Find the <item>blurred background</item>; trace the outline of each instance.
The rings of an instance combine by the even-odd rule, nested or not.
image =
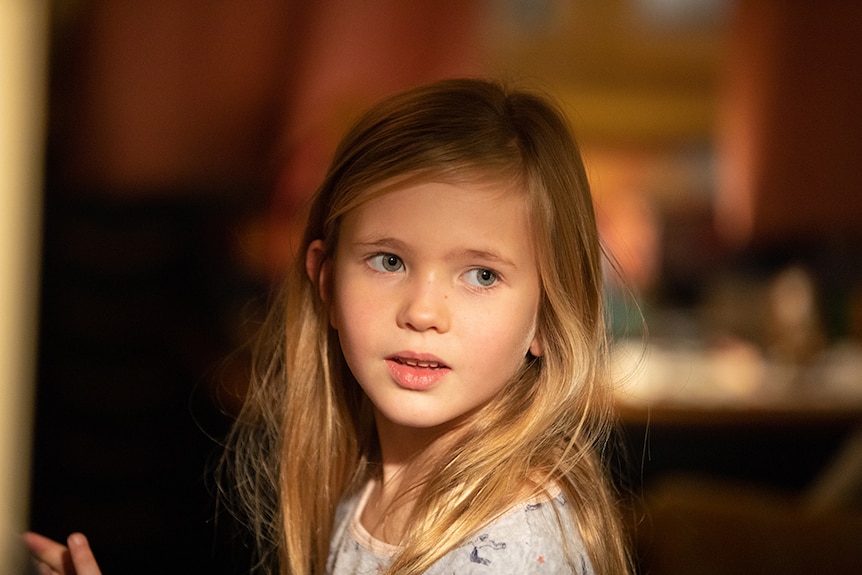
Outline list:
[[[59,539],[75,529],[88,534],[106,573],[243,573],[248,557],[227,513],[215,507],[209,469],[244,386],[248,339],[262,316],[268,294],[292,258],[305,202],[318,184],[339,136],[363,108],[392,92],[445,76],[490,75],[549,92],[562,101],[581,145],[595,196],[603,240],[618,265],[607,272],[622,436],[615,462],[642,573],[862,573],[862,226],[862,4],[840,0],[540,0],[209,1],[52,0],[31,33],[35,69],[45,68],[44,91],[31,91],[31,99],[44,98],[44,168],[29,181],[42,229],[33,260],[41,262],[37,333],[32,374],[5,370],[3,376],[36,384],[31,486],[17,491],[27,527]],[[27,475],[27,440],[20,442],[19,477]]]

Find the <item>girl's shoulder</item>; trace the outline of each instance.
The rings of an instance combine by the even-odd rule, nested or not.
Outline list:
[[[497,519],[491,522],[463,545],[447,555],[440,563],[447,562],[440,572],[513,574],[538,573],[592,575],[593,569],[585,550],[575,519],[564,494],[557,488],[552,487],[547,490],[547,494],[527,499],[513,506]]]

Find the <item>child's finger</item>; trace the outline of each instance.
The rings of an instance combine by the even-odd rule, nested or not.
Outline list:
[[[67,541],[69,550],[76,575],[102,575],[86,537],[80,533],[75,533],[70,535]]]

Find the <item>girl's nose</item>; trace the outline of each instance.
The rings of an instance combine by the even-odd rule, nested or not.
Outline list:
[[[444,287],[432,278],[425,278],[408,287],[405,291],[397,320],[399,327],[416,331],[434,330],[441,333],[448,331],[450,326],[450,316],[448,304],[448,296]]]

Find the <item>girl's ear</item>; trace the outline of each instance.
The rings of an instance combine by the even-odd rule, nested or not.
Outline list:
[[[529,349],[529,353],[534,357],[541,357],[544,353],[544,346],[543,341],[541,335],[537,332],[534,337],[530,345]]]
[[[327,302],[329,298],[330,266],[329,261],[325,259],[324,244],[322,240],[313,240],[307,250],[305,263],[306,273],[311,281],[317,288],[318,294],[322,301]]]

